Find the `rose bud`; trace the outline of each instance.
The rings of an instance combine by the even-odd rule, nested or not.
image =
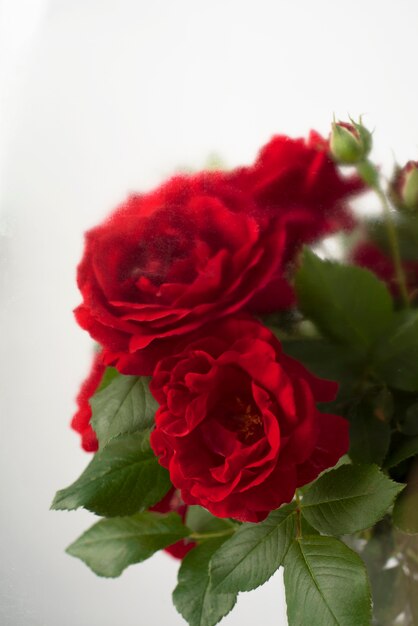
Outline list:
[[[405,209],[409,211],[418,211],[418,161],[410,161],[402,168],[400,168],[396,171],[390,187],[390,194],[396,207],[402,210]]]
[[[332,130],[330,138],[330,148],[332,156],[337,163],[344,165],[348,165],[358,163],[364,160],[368,155],[372,146],[372,137],[370,132],[360,123],[356,123],[334,122],[332,126]]]

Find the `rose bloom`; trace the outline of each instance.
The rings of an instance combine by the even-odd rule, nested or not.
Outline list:
[[[315,242],[322,237],[331,235],[339,230],[352,228],[355,222],[347,202],[350,197],[364,190],[364,184],[358,176],[343,176],[331,157],[329,150],[329,142],[312,130],[307,139],[301,138],[293,139],[283,135],[276,136],[262,148],[253,166],[237,169],[232,175],[234,184],[251,194],[267,224],[272,216],[284,216],[299,213],[303,218],[293,222],[288,231],[286,255],[287,260],[291,260],[302,244]]]
[[[257,522],[265,518],[269,512],[292,499],[296,488],[312,481],[323,470],[334,465],[349,448],[348,423],[342,417],[318,411],[315,403],[331,401],[336,396],[337,384],[313,376],[299,363],[283,353],[279,342],[266,327],[250,319],[239,317],[224,320],[213,326],[208,334],[190,344],[180,353],[163,359],[156,368],[150,387],[160,406],[156,414],[156,426],[151,435],[151,444],[161,464],[169,470],[173,485],[180,490],[184,503],[201,505],[218,517],[231,517],[244,521]]]
[[[363,188],[359,178],[343,178],[329,156],[327,142],[314,132],[307,141],[280,136],[273,138],[261,151],[254,165],[229,172],[206,172],[190,176],[177,176],[151,193],[131,197],[102,224],[87,233],[84,255],[78,270],[78,283],[84,302],[75,310],[77,320],[104,348],[104,361],[126,374],[151,374],[158,360],[174,352],[188,340],[188,336],[206,323],[242,310],[257,314],[269,313],[292,307],[295,300],[289,281],[296,255],[303,243],[310,243],[339,229],[353,226],[353,220],[347,205],[347,198]]]
[[[218,171],[190,176],[177,176],[154,192],[141,196],[132,196],[102,224],[87,233],[84,255],[78,270],[78,283],[84,301],[75,311],[77,321],[104,347],[103,358],[106,365],[114,365],[121,373],[138,375],[151,374],[159,359],[173,352],[184,343],[184,337],[200,328],[204,324],[244,308],[262,312],[267,305],[277,311],[291,305],[293,295],[283,276],[282,264],[285,251],[287,230],[297,221],[305,218],[297,214],[270,219],[269,229],[261,229],[256,217],[257,209],[250,195],[231,185],[228,177]]]
[[[90,452],[95,452],[98,448],[98,444],[97,439],[90,422],[92,415],[91,407],[89,401],[99,387],[106,368],[103,362],[101,353],[96,353],[93,359],[89,374],[81,385],[79,392],[76,398],[77,410],[71,421],[71,427],[81,435],[81,445],[84,450]]]
[[[355,247],[350,256],[350,261],[355,264],[370,270],[381,280],[386,283],[394,298],[399,298],[400,294],[393,262],[391,258],[374,243],[369,241],[365,241],[360,243]],[[408,291],[411,296],[415,295],[418,288],[418,261],[404,260],[402,264],[405,276]]]

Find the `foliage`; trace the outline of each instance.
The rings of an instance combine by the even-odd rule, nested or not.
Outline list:
[[[159,404],[150,390],[151,376],[124,375],[109,366],[90,401],[93,427],[100,448],[79,478],[56,495],[51,508],[71,510],[82,507],[102,517],[66,550],[102,577],[119,577],[126,567],[151,557],[157,551],[181,542],[185,550],[173,596],[174,605],[190,626],[214,626],[234,607],[238,594],[255,589],[266,582],[278,568],[283,567],[289,626],[392,626],[402,613],[405,625],[418,623],[417,587],[418,533],[418,307],[415,295],[418,290],[418,218],[410,212],[393,217],[375,165],[359,155],[358,172],[384,203],[384,218],[365,225],[369,244],[377,248],[385,263],[360,268],[350,247],[342,263],[321,258],[307,245],[292,264],[295,308],[258,317],[280,339],[283,352],[301,363],[312,375],[338,383],[338,394],[335,400],[317,403],[316,410],[341,416],[350,423],[350,448],[342,461],[307,484],[301,480],[294,496],[257,523],[217,517],[198,504],[186,506],[172,487],[177,480],[160,464],[149,442]],[[355,124],[341,126],[351,141],[358,141]],[[244,412],[257,425],[257,417],[249,403]],[[246,442],[256,431],[247,429],[242,436]],[[197,386],[204,370],[192,373]],[[417,283],[411,284],[415,264]],[[166,404],[176,404],[171,395]],[[160,372],[161,388],[166,380]],[[192,356],[199,360],[199,349]]]

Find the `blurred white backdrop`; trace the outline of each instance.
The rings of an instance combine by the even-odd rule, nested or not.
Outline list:
[[[201,167],[214,151],[229,165],[251,161],[260,145],[276,132],[303,135],[312,127],[327,134],[333,112],[340,117],[365,113],[368,126],[376,127],[374,156],[388,168],[397,160],[418,159],[418,133],[416,63],[418,52],[418,5],[415,0],[371,0],[337,3],[333,0],[210,0],[2,0],[0,29],[1,163],[0,279],[1,291],[1,435],[0,476],[2,495],[0,586],[0,622],[5,626],[172,626],[184,624],[171,605],[170,594],[175,585],[177,563],[163,554],[127,570],[119,580],[98,579],[79,561],[65,555],[63,549],[93,522],[95,517],[83,511],[70,514],[47,511],[54,492],[76,478],[90,458],[80,450],[77,436],[68,429],[78,385],[88,368],[92,341],[74,323],[71,310],[79,303],[74,271],[82,250],[82,234],[131,191],[147,190],[179,167]],[[280,572],[258,591],[240,595],[236,609],[222,622],[225,626],[286,625],[284,597]]]

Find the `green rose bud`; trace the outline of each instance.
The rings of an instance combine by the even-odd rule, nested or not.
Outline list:
[[[413,212],[418,211],[418,161],[410,161],[402,168],[400,168],[396,171],[390,186],[391,197],[397,208]]]
[[[372,135],[362,124],[352,121],[352,123],[338,122],[334,122],[332,126],[332,130],[330,138],[330,150],[333,157],[336,162],[343,165],[350,165],[358,163],[365,160],[371,149],[372,145]]]

